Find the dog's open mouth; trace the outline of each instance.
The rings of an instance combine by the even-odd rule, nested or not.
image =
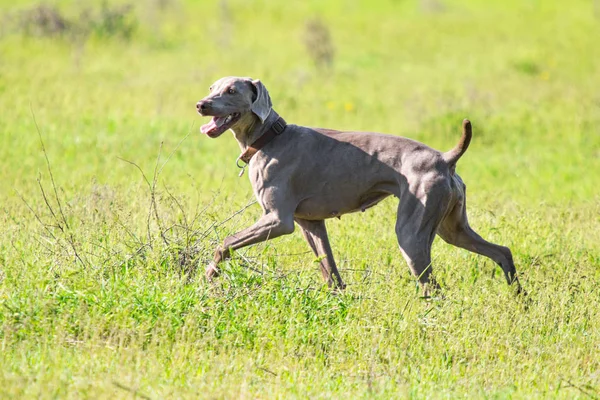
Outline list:
[[[241,114],[239,113],[233,113],[226,116],[218,117],[214,116],[209,123],[202,125],[200,129],[202,133],[207,135],[212,138],[216,138],[233,126],[239,119]]]

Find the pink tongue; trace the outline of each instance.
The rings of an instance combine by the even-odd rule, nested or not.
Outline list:
[[[212,130],[216,129],[217,127],[215,119],[216,118],[212,118],[209,123],[202,125],[200,129],[202,133],[206,134]]]
[[[213,130],[220,128],[224,123],[226,119],[226,117],[213,117],[210,122],[206,124],[201,126],[201,132],[206,134],[207,133]]]

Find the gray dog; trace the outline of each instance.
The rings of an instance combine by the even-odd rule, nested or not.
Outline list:
[[[436,234],[451,244],[488,257],[501,266],[508,284],[515,283],[520,290],[511,252],[508,248],[487,242],[469,226],[466,213],[466,187],[455,171],[456,163],[466,150],[471,138],[471,123],[464,119],[462,137],[454,149],[442,153],[410,139],[377,133],[349,132],[289,125],[272,109],[271,99],[264,85],[258,80],[236,77],[224,77],[210,86],[210,94],[196,104],[201,116],[212,116],[211,121],[200,128],[203,133],[214,139],[231,128],[242,152],[237,162],[248,166],[248,174],[256,197],[264,212],[263,216],[253,225],[225,239],[222,247],[216,249],[214,259],[206,269],[206,278],[211,279],[219,273],[218,264],[229,256],[230,251],[294,232],[294,221],[299,225],[314,254],[320,258],[321,272],[328,285],[343,289],[345,286],[336,266],[326,231],[325,219],[370,208],[391,194],[400,199],[395,228],[400,249],[412,272],[419,280],[426,294],[437,285],[431,275],[431,246]]]

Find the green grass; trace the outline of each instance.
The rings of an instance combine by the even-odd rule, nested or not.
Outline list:
[[[398,398],[600,398],[600,78],[597,44],[600,22],[597,2],[529,1],[315,1],[167,1],[164,9],[151,0],[140,2],[130,15],[137,27],[129,39],[97,30],[85,37],[24,35],[15,19],[33,2],[0,1],[0,110],[0,398]],[[290,122],[304,125],[379,131],[411,137],[445,151],[458,141],[461,120],[469,116],[474,126],[474,140],[457,168],[468,187],[470,223],[487,239],[511,247],[528,300],[516,299],[493,262],[436,241],[433,253],[435,275],[444,288],[445,299],[424,300],[397,247],[393,229],[396,199],[390,199],[365,213],[345,216],[327,223],[335,255],[349,289],[337,296],[323,287],[317,264],[298,233],[238,252],[214,286],[188,273],[192,264],[202,270],[225,235],[251,224],[261,213],[256,204],[237,214],[254,198],[246,176],[238,179],[235,163],[239,148],[229,134],[215,141],[201,135],[194,106],[214,80],[230,74],[260,78],[269,89],[277,111]],[[336,52],[331,70],[316,69],[304,46],[306,21],[319,17],[329,26]],[[135,166],[134,162],[155,186],[157,209],[166,244],[151,208],[150,190]],[[71,19],[82,10],[79,2],[60,1],[57,8]],[[55,194],[31,111],[39,125],[57,190]],[[194,262],[182,265],[179,254],[188,251]],[[86,5],[98,11],[100,2]]]

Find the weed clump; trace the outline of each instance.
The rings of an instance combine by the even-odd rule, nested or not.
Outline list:
[[[308,54],[318,68],[328,68],[332,66],[335,54],[335,50],[330,31],[327,25],[321,19],[314,19],[306,22],[303,35],[303,40]]]
[[[134,11],[133,4],[113,5],[103,2],[98,9],[88,7],[81,10],[77,16],[70,17],[56,7],[43,4],[38,4],[14,14],[5,16],[5,23],[11,26],[8,31],[14,33],[37,37],[52,37],[85,38],[91,36],[96,36],[102,38],[113,38],[130,39],[136,31],[138,24]]]
[[[58,9],[52,6],[42,4],[23,11],[19,16],[18,28],[26,35],[31,36],[55,36],[63,34],[70,29],[70,22],[62,15]]]
[[[117,5],[110,7],[107,3],[103,3],[100,9],[96,13],[93,9],[88,9],[84,11],[87,18],[84,22],[84,27],[87,26],[88,30],[100,37],[120,37],[126,39],[130,39],[137,27],[137,20],[133,14],[134,9],[132,4]]]

